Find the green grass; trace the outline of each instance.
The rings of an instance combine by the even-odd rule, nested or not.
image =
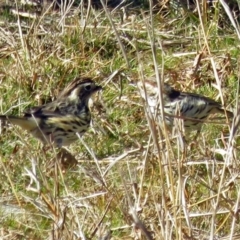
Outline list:
[[[238,206],[239,141],[238,132],[233,141],[229,141],[229,128],[225,125],[205,124],[199,137],[194,140],[194,133],[184,141],[179,132],[175,137],[168,133],[161,136],[157,121],[150,125],[144,111],[144,103],[135,84],[139,81],[155,75],[155,66],[164,77],[162,80],[183,91],[199,93],[220,101],[220,92],[227,108],[236,111],[238,76],[239,38],[232,27],[217,24],[223,18],[221,10],[212,16],[207,12],[203,17],[211,19],[202,26],[198,15],[183,11],[176,13],[170,8],[154,14],[152,24],[148,14],[143,14],[139,11],[129,11],[130,16],[121,23],[120,18],[121,12],[114,12],[111,16],[124,47],[128,62],[126,62],[114,31],[104,11],[91,9],[85,29],[80,26],[80,18],[86,19],[86,11],[82,12],[80,17],[77,11],[65,16],[49,11],[43,17],[34,20],[21,18],[21,24],[17,25],[16,16],[9,19],[5,16],[0,25],[5,31],[0,37],[0,114],[9,114],[20,115],[27,108],[52,101],[71,80],[80,75],[89,76],[104,87],[103,93],[95,97],[92,111],[93,119],[93,129],[88,131],[83,138],[84,145],[80,140],[67,148],[79,163],[69,168],[64,168],[59,161],[57,149],[43,149],[41,144],[29,134],[16,127],[7,128],[0,135],[0,188],[1,193],[0,206],[1,238],[36,239],[81,239],[102,239],[108,232],[112,232],[112,239],[184,239],[184,235],[192,236],[204,234],[209,240],[211,232],[218,236],[228,236],[233,228],[233,235],[239,234],[239,224],[233,213]],[[152,39],[149,35],[153,32],[157,51],[155,56],[151,49]],[[216,89],[217,82],[214,67],[221,82],[221,90]],[[7,213],[14,207],[4,207],[7,204],[15,207],[12,214]],[[109,81],[109,76],[115,71],[119,72]],[[19,29],[24,33],[21,40]],[[200,62],[194,65],[199,56]],[[227,157],[232,150],[233,156]]]

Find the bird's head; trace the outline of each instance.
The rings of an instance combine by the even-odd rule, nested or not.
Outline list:
[[[83,102],[88,103],[89,98],[95,93],[98,91],[102,90],[102,87],[96,84],[92,79],[88,78],[78,78],[71,82],[62,92],[59,96],[58,99],[61,98],[67,98],[71,101],[76,102]]]

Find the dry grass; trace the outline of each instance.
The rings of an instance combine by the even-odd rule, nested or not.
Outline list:
[[[75,77],[81,75],[92,77],[105,88],[103,93],[96,97],[93,108],[94,127],[78,142],[68,148],[78,162],[77,166],[64,169],[59,162],[56,148],[45,152],[39,142],[26,133],[14,127],[9,128],[0,134],[0,179],[1,201],[0,205],[1,239],[178,239],[234,239],[240,232],[238,217],[239,207],[239,176],[238,117],[234,121],[233,126],[209,124],[205,125],[199,137],[188,136],[188,144],[183,139],[183,135],[179,129],[173,136],[163,132],[158,123],[149,118],[146,107],[140,97],[135,83],[151,76],[159,76],[156,81],[168,81],[175,87],[184,91],[197,92],[223,102],[227,108],[237,113],[238,95],[239,56],[238,38],[233,25],[231,29],[218,26],[222,11],[212,16],[199,6],[198,11],[202,17],[201,22],[198,14],[194,15],[186,11],[178,12],[163,9],[154,14],[141,11],[128,11],[129,16],[125,19],[121,11],[105,9],[105,10],[84,9],[80,6],[70,11],[55,12],[45,9],[38,18],[26,18],[15,15],[2,15],[0,29],[0,114],[19,114],[29,107],[51,101],[65,85]]]

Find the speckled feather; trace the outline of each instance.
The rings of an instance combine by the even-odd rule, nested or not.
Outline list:
[[[58,147],[64,146],[70,144],[78,139],[76,133],[83,134],[86,132],[89,127],[91,120],[91,115],[88,106],[88,101],[92,94],[102,89],[101,86],[97,86],[89,77],[84,79],[77,79],[72,82],[63,90],[55,101],[41,106],[31,108],[25,112],[23,117],[0,115],[0,120],[6,120],[13,124],[17,125],[30,132],[35,137],[42,141],[44,144],[52,142]]]
[[[219,113],[224,115],[225,113],[221,103],[215,101],[210,98],[197,94],[191,93],[181,92],[172,88],[172,87],[165,83],[163,86],[163,96],[165,117],[165,121],[168,126],[172,127],[174,124],[174,118],[179,118],[184,120],[184,124],[185,130],[200,130],[203,123],[211,114]],[[152,113],[155,113],[158,105],[158,89],[156,84],[149,81],[145,81],[146,96],[141,82],[137,83],[140,89],[141,96],[147,101],[149,106]],[[233,113],[226,110],[226,113],[229,118],[233,118]]]

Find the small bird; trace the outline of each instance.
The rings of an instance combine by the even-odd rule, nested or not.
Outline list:
[[[227,115],[227,117],[232,118],[234,114],[230,111],[224,110],[222,104],[207,97],[197,94],[193,93],[181,92],[176,90],[166,83],[163,83],[163,101],[165,117],[165,122],[168,127],[172,128],[174,125],[174,119],[178,118],[183,120],[183,124],[185,132],[193,131],[195,130],[200,131],[202,125],[207,119],[211,114],[218,114]],[[138,82],[138,86],[142,97],[147,102],[151,112],[154,114],[158,112],[159,104],[158,90],[157,83],[150,81],[145,80],[143,86],[142,82]],[[145,85],[145,90],[143,89]],[[146,89],[146,94],[144,93]]]
[[[91,120],[91,114],[88,105],[89,99],[93,94],[102,89],[102,87],[95,84],[93,80],[89,78],[77,78],[68,85],[60,94],[55,101],[46,104],[41,106],[34,107],[26,111],[23,116],[0,115],[0,120],[9,122],[12,124],[17,125],[31,133],[35,137],[45,144],[53,143],[57,147],[67,146],[78,139],[76,133],[83,135],[89,127]]]

